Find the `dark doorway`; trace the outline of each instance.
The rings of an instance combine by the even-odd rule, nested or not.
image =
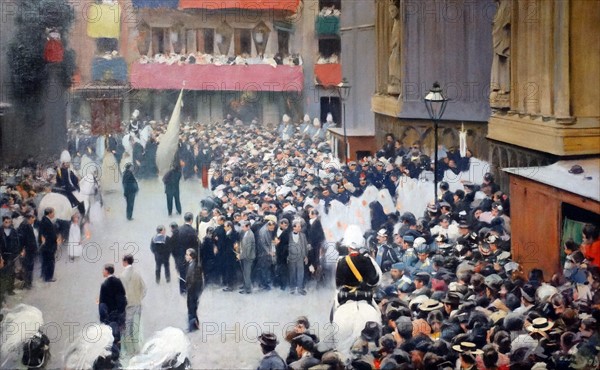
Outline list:
[[[335,122],[337,127],[342,127],[342,119],[341,115],[342,111],[339,97],[335,97],[331,96],[332,97],[320,97],[320,119],[323,126],[326,121],[327,114],[331,113],[333,117],[333,121]]]

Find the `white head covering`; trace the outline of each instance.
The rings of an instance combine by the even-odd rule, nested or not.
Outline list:
[[[70,153],[66,150],[63,150],[60,156],[60,162],[63,163],[70,163],[71,161],[71,157]]]
[[[347,227],[344,233],[343,240],[342,239],[343,245],[349,247],[353,249],[358,249],[365,246],[365,242],[362,232],[358,225],[352,224]]]
[[[319,119],[320,118],[314,118],[313,123],[314,126],[319,126],[320,128],[321,123]]]
[[[303,120],[303,121],[308,123],[309,121],[310,123],[310,116],[307,114],[305,114]]]
[[[288,123],[290,121],[290,117],[286,114],[284,114],[282,120],[284,123]]]
[[[333,117],[331,113],[328,113],[326,117],[326,122],[329,123],[333,123]]]

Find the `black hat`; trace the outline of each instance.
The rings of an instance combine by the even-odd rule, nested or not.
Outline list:
[[[580,174],[584,172],[583,168],[579,165],[573,165],[569,171],[568,172],[572,174]]]
[[[379,323],[372,321],[368,321],[365,325],[365,326],[361,332],[361,336],[364,340],[372,342],[376,342],[378,341],[381,334],[381,326]]]
[[[267,346],[268,347],[276,347],[278,343],[278,341],[276,335],[272,333],[263,333],[258,337],[258,341],[263,345]]]
[[[442,299],[441,302],[446,304],[458,306],[460,304],[462,297],[461,293],[455,292],[448,292],[445,298]]]
[[[533,285],[529,284],[525,284],[520,290],[521,290],[521,294],[522,298],[531,303],[535,303],[535,297],[536,289]]]

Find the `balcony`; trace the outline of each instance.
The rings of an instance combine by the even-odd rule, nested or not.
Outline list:
[[[275,67],[266,64],[244,65],[184,64],[180,65],[176,64],[171,65],[156,63],[147,64],[135,63],[131,65],[130,81],[134,89],[182,89],[208,91],[266,91],[279,92],[283,91],[292,92],[302,91],[304,78],[302,66],[279,65]]]

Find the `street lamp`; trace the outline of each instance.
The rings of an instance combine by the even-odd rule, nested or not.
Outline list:
[[[430,119],[434,121],[434,202],[438,201],[437,193],[438,193],[437,187],[438,177],[437,179],[438,161],[438,122],[442,117],[449,99],[443,95],[442,90],[438,82],[435,81],[432,88],[424,98],[424,102],[426,106]]]
[[[348,153],[347,125],[345,109],[345,103],[348,98],[350,94],[351,88],[352,87],[349,83],[345,77],[337,86],[338,93],[342,103],[343,117],[342,115],[343,127],[344,142],[345,150],[344,149],[345,157],[345,161],[347,164],[349,160]]]

